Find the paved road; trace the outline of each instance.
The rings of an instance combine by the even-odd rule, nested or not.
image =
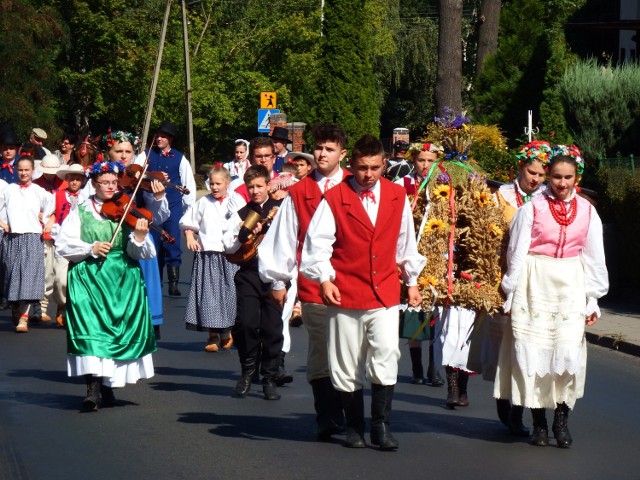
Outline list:
[[[470,381],[471,407],[452,411],[443,408],[446,389],[407,384],[410,371],[408,353],[404,348],[391,426],[401,444],[397,452],[345,449],[338,443],[315,442],[312,397],[304,375],[306,336],[304,328],[292,329],[293,348],[286,360],[296,379],[292,385],[281,389],[282,401],[264,402],[257,387],[246,400],[231,396],[239,369],[236,350],[214,354],[201,351],[205,334],[185,331],[181,315],[187,300],[165,297],[166,315],[158,352],[154,356],[156,377],[116,392],[120,406],[95,413],[81,413],[79,407],[84,391],[83,381],[65,376],[65,332],[55,327],[34,327],[26,336],[13,334],[8,311],[0,312],[0,479],[56,480],[175,479],[380,479],[469,478],[514,479],[640,479],[640,456],[638,449],[640,418],[636,407],[640,396],[640,359],[590,344],[586,395],[569,421],[575,444],[571,450],[535,447],[509,436],[496,419],[490,384],[477,378]]]

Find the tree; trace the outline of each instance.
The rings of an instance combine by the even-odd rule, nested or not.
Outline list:
[[[482,71],[485,58],[496,53],[498,46],[499,23],[501,6],[501,0],[483,0],[481,4],[478,29],[478,42],[476,58],[476,78]]]
[[[462,111],[462,22],[463,0],[440,0],[440,18],[438,44],[438,61],[435,92],[436,98],[436,105],[438,113],[442,113],[445,106],[457,111]]]
[[[312,121],[325,121],[337,123],[344,128],[352,143],[364,133],[379,134],[380,109],[377,100],[377,91],[371,64],[372,53],[365,22],[365,0],[326,0],[324,11],[323,36],[320,42],[320,58],[317,71],[316,89],[312,111]]]

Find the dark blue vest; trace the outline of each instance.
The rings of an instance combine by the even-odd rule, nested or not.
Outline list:
[[[149,164],[148,169],[151,173],[156,171],[168,173],[170,183],[181,185],[182,183],[180,176],[179,169],[183,156],[181,152],[175,149],[171,148],[165,157],[158,148],[153,147],[147,156]],[[165,193],[168,201],[169,207],[172,212],[177,209],[182,215],[182,194],[173,188],[167,188]]]

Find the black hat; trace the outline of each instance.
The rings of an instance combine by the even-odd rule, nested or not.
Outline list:
[[[171,137],[176,138],[178,135],[177,129],[175,125],[170,122],[166,120],[164,120],[159,126],[157,129],[157,133],[164,133],[171,136]]]
[[[273,131],[269,137],[273,140],[280,140],[285,142],[289,142],[290,140],[289,141],[288,129],[284,127],[274,127]]]
[[[398,151],[402,150],[406,151],[408,150],[410,146],[408,142],[404,140],[397,140],[394,144],[393,146],[396,151]]]
[[[7,145],[17,145],[19,144],[18,140],[17,135],[13,127],[6,125],[0,131],[0,144]]]

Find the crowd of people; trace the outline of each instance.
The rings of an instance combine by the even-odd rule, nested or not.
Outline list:
[[[134,136],[124,131],[107,132],[102,138],[101,155],[86,168],[73,159],[73,137],[65,134],[54,154],[45,149],[46,131],[34,127],[29,142],[21,144],[11,126],[0,130],[0,273],[3,300],[11,306],[16,333],[27,333],[34,323],[54,320],[67,331],[67,375],[84,377],[87,385],[81,408],[90,412],[117,404],[114,389],[154,375],[153,358],[163,321],[162,283],[165,272],[169,296],[180,296],[181,237],[194,257],[184,322],[187,329],[207,333],[205,351],[237,349],[240,366],[235,395],[246,398],[255,380],[260,379],[264,400],[280,400],[279,387],[294,380],[284,365],[291,343],[289,328],[303,322],[308,334],[307,378],[313,394],[318,440],[345,433],[345,447],[365,448],[364,386],[371,384],[370,443],[384,450],[396,450],[400,444],[391,432],[390,421],[400,354],[400,317],[438,312],[426,335],[409,337],[413,385],[444,386],[439,367],[445,367],[448,408],[469,407],[468,381],[476,372],[493,383],[499,418],[515,436],[531,436],[531,444],[542,446],[550,444],[545,409],[554,409],[552,432],[559,448],[572,446],[567,417],[584,391],[586,364],[585,328],[600,317],[597,301],[609,290],[600,220],[592,204],[580,195],[577,186],[585,165],[577,147],[535,141],[523,146],[517,153],[517,179],[496,189],[493,197],[511,230],[507,249],[502,252],[504,307],[479,324],[477,312],[453,304],[428,305],[417,283],[427,261],[418,248],[425,219],[433,201],[429,183],[435,166],[445,161],[441,144],[397,142],[395,158],[388,159],[380,139],[366,134],[354,142],[347,163],[347,135],[338,125],[318,124],[312,130],[313,154],[287,151],[288,131],[277,126],[269,137],[235,140],[233,160],[210,169],[206,181],[209,193],[196,200],[196,185],[189,161],[173,146],[179,131],[166,120],[156,130],[152,147],[136,153]],[[430,343],[426,379],[422,365],[422,342]],[[534,427],[531,434],[523,422],[523,411],[530,408]]]

